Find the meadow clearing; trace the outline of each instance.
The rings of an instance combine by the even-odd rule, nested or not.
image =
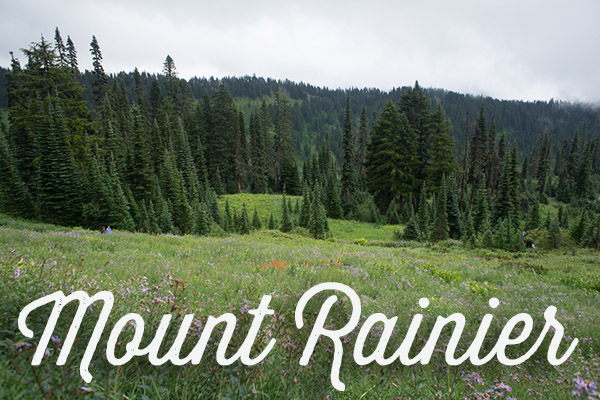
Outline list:
[[[594,386],[600,382],[600,253],[586,249],[563,249],[547,252],[536,249],[515,253],[465,248],[460,242],[446,241],[431,245],[393,241],[393,227],[331,220],[332,240],[320,240],[265,229],[248,235],[205,237],[137,234],[122,231],[104,235],[93,231],[26,222],[2,216],[0,220],[1,305],[0,310],[0,398],[75,398],[142,399],[199,398],[390,399],[571,398],[579,393],[582,398],[594,398]],[[362,306],[361,324],[372,313],[378,312],[399,318],[388,348],[397,348],[415,312],[425,315],[415,348],[422,347],[436,317],[459,312],[467,316],[467,326],[458,348],[464,350],[472,339],[483,315],[490,312],[495,316],[483,349],[490,349],[507,320],[520,312],[530,313],[536,322],[532,339],[511,348],[510,354],[524,354],[543,326],[543,311],[550,305],[558,307],[557,319],[565,326],[566,346],[575,336],[580,341],[572,357],[563,365],[551,366],[546,359],[548,339],[529,362],[510,368],[494,361],[477,367],[467,363],[451,368],[444,361],[444,346],[451,332],[445,329],[429,365],[402,366],[399,362],[384,367],[373,364],[358,367],[351,358],[357,328],[344,339],[344,357],[340,378],[346,385],[345,392],[336,391],[329,382],[333,347],[328,339],[320,341],[307,367],[298,363],[325,293],[308,304],[306,328],[296,329],[293,310],[304,291],[321,282],[339,282],[352,287],[360,297]],[[215,349],[220,337],[215,331],[200,364],[154,366],[142,358],[117,367],[107,364],[104,351],[111,324],[128,312],[138,312],[146,322],[145,341],[149,340],[163,313],[174,314],[174,325],[190,312],[195,316],[183,353],[192,346],[208,316],[231,312],[239,319],[229,350],[234,351],[243,340],[252,320],[247,310],[257,307],[263,295],[270,294],[275,317],[265,319],[257,341],[260,348],[272,337],[278,341],[264,363],[250,367],[238,363],[221,367],[215,360]],[[92,361],[93,382],[86,384],[79,375],[79,362],[100,310],[94,306],[87,315],[65,366],[54,365],[76,307],[70,305],[61,317],[41,366],[29,365],[50,310],[48,306],[28,318],[28,326],[35,331],[35,339],[24,338],[17,328],[17,316],[26,303],[57,290],[84,290],[90,294],[109,289],[116,297],[109,323]],[[351,304],[339,301],[332,310],[331,327],[345,325]],[[252,198],[228,196],[232,208],[245,201],[252,212]],[[374,328],[366,347],[373,350],[382,331]],[[500,306],[492,312],[487,303],[492,296],[500,299]],[[422,296],[431,300],[425,311],[417,303]],[[133,333],[133,326],[126,327],[120,345]],[[275,211],[281,204],[263,196],[260,201],[271,202]],[[175,340],[175,327],[167,332],[167,342]],[[257,209],[270,213],[266,203]]]

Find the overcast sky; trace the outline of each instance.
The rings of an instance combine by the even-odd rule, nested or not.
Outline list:
[[[103,1],[0,1],[0,65],[9,66],[9,50],[15,50],[22,62],[26,61],[19,50],[42,36],[53,39],[55,25],[59,27],[64,39],[70,34],[78,51],[81,69],[89,69],[91,65],[89,47],[92,34],[97,36],[104,58],[104,67],[108,72],[131,71],[137,66],[142,71],[159,72],[167,53],[172,56],[181,77],[201,76],[214,77],[253,75],[299,81],[332,88],[375,87],[385,90],[418,82],[425,87],[433,87],[506,99],[547,100],[551,98],[575,101],[600,102],[600,0],[543,1],[504,0],[500,1],[349,1],[167,1],[163,0]]]

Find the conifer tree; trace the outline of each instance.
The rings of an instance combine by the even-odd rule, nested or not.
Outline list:
[[[539,204],[536,200],[530,207],[526,227],[527,230],[532,230],[536,229],[541,226],[541,219],[540,208]]]
[[[222,224],[223,229],[227,232],[231,232],[234,228],[234,224],[233,215],[227,198],[225,202],[225,207],[223,219],[223,226]]]
[[[350,102],[350,97],[347,91],[346,101],[346,105],[342,145],[343,147],[343,159],[341,173],[341,180],[342,190],[341,194],[343,213],[347,216],[353,212],[352,208],[356,187],[356,174],[354,152],[354,145],[355,141],[352,129]]]
[[[197,235],[206,235],[209,231],[209,217],[207,212],[206,205],[195,200],[195,205],[194,209],[195,219],[194,230]]]
[[[273,213],[271,213],[269,219],[268,224],[268,228],[269,230],[273,230],[276,229],[276,224],[274,218]]]
[[[287,205],[285,193],[284,192],[282,199],[282,221],[280,229],[283,232],[288,232],[292,230],[294,226],[288,209],[288,205]]]
[[[394,199],[391,199],[393,200],[389,203],[388,208],[386,212],[386,223],[390,225],[396,225],[400,224],[400,220],[399,216],[397,212],[397,207],[396,203]]]
[[[416,157],[416,145],[414,133],[409,126],[406,117],[400,115],[393,103],[389,100],[373,129],[373,136],[368,148],[366,170],[367,168],[367,181],[368,187],[374,195],[375,202],[380,209],[384,209],[394,197],[403,198],[416,187],[415,171],[417,166]]]
[[[454,239],[460,239],[462,235],[463,226],[462,225],[462,219],[458,203],[458,188],[454,176],[451,176],[449,180],[447,195],[446,211],[447,213],[449,232],[449,236]],[[442,183],[444,179],[444,175],[442,181]]]
[[[289,186],[289,182],[281,182],[283,165],[286,160],[289,166],[293,159],[295,146],[291,110],[288,97],[281,90],[278,83],[274,93],[275,98],[274,133],[273,161],[275,184],[276,190],[282,190],[284,185]]]
[[[4,123],[0,121],[0,211],[16,216],[27,218],[33,217],[34,212],[33,201],[31,195],[22,180],[17,170],[15,161],[10,152],[6,137],[7,129]]]
[[[420,240],[421,237],[416,217],[414,213],[414,208],[413,210],[411,206],[411,214],[408,222],[403,232],[402,237],[405,240]]]
[[[419,230],[423,239],[428,239],[429,235],[430,216],[429,211],[429,206],[427,202],[426,196],[425,185],[422,185],[419,200],[419,206],[417,215],[417,219]]]
[[[243,203],[242,210],[240,216],[239,225],[239,229],[238,229],[241,234],[246,234],[250,233],[251,227],[251,226],[245,203]]]
[[[400,110],[407,119],[409,129],[412,133],[414,143],[414,149],[411,149],[416,153],[416,157],[413,161],[414,165],[412,173],[416,180],[415,185],[420,185],[425,179],[431,157],[431,137],[432,133],[431,126],[431,112],[429,108],[429,101],[416,81],[413,88],[408,88],[402,95],[400,99],[399,106]]]
[[[82,180],[71,151],[64,129],[62,116],[47,100],[46,111],[38,116],[38,126],[37,135],[40,148],[45,150],[40,152],[38,166],[38,199],[40,215],[45,222],[66,225],[79,225],[83,204]]]
[[[485,233],[490,226],[490,211],[488,199],[488,193],[486,187],[485,182],[479,184],[479,186],[476,191],[476,194],[472,211],[472,219],[474,228],[476,233]]]
[[[318,193],[313,196],[313,201],[311,213],[311,219],[309,225],[309,231],[314,238],[319,239],[323,239],[329,236],[329,227],[326,212],[324,207],[320,201]]]
[[[369,134],[368,119],[366,107],[364,104],[361,112],[357,142],[356,162],[357,174],[357,185],[360,190],[366,190],[366,174],[365,165],[367,153],[367,148],[369,141]]]
[[[483,110],[483,104],[476,122],[475,132],[471,139],[470,145],[469,162],[469,177],[472,187],[477,187],[485,173],[485,168],[487,164],[487,153],[488,151],[487,146],[486,121]]]
[[[258,230],[262,229],[262,224],[258,215],[257,209],[255,205],[253,216],[252,219],[252,225],[253,229]]]
[[[93,87],[93,98],[96,105],[100,107],[105,105],[109,98],[108,94],[110,89],[108,77],[107,77],[102,64],[103,59],[98,42],[94,35],[92,39],[90,51],[92,55],[93,63],[93,73],[94,79],[92,87]]]
[[[326,196],[327,200],[326,205],[327,205],[326,209],[328,214],[331,218],[338,219],[343,218],[343,209],[341,200],[336,177],[335,172],[331,163],[326,183]]]
[[[586,211],[583,211],[580,216],[577,223],[571,228],[570,233],[571,238],[577,243],[581,243],[587,230],[588,224],[588,220]]]
[[[310,227],[309,226],[311,215],[311,202],[309,190],[306,184],[304,186],[302,198],[302,205],[299,220],[299,226],[306,228]]]
[[[250,125],[249,129],[250,137],[250,178],[252,191],[255,193],[265,193],[267,189],[267,172],[265,169],[265,160],[266,154],[265,143],[259,117],[258,112],[252,112],[250,118]]]
[[[67,53],[68,65],[70,68],[72,74],[75,79],[79,76],[79,70],[77,56],[77,52],[74,44],[70,36],[67,36],[67,40],[66,49]]]
[[[471,215],[469,212],[465,221],[463,232],[462,241],[467,243],[471,245],[472,246],[475,242],[476,238],[476,234]]]
[[[432,130],[431,143],[431,156],[429,161],[429,165],[427,173],[428,181],[431,188],[439,188],[443,174],[448,176],[457,170],[457,163],[454,148],[454,139],[451,135],[452,126],[447,118],[440,102],[435,110],[431,117],[431,126]]]
[[[443,177],[441,186],[437,196],[436,213],[433,218],[432,229],[431,227],[430,238],[433,241],[439,241],[449,239],[449,231],[447,207],[447,186],[445,177]]]

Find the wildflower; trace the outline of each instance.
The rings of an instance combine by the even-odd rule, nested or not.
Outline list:
[[[31,344],[23,341],[19,341],[15,343],[13,343],[13,345],[16,349],[20,351],[25,348],[28,348],[32,346]]]

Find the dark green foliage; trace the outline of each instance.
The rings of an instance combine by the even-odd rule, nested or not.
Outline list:
[[[339,219],[343,218],[343,211],[338,184],[332,165],[329,172],[327,177],[326,188],[326,205],[327,213],[330,217],[335,219]]]
[[[421,189],[419,200],[419,206],[417,214],[417,221],[419,229],[421,236],[425,239],[429,239],[429,230],[430,218],[429,205],[426,197],[425,186],[423,185]]]
[[[19,175],[14,159],[10,153],[6,137],[7,130],[4,123],[0,120],[0,211],[16,216],[30,218],[34,215],[34,209],[31,195]]]
[[[354,150],[355,140],[352,130],[352,126],[350,106],[350,96],[347,92],[346,101],[346,106],[342,147],[343,145],[343,156],[341,172],[341,182],[342,190],[341,192],[342,204],[344,215],[350,215],[354,210],[352,209],[356,187],[356,174]],[[330,215],[335,218],[331,213]]]
[[[399,216],[397,212],[397,206],[394,199],[389,204],[386,213],[386,223],[392,225],[396,225],[400,224],[400,220]]]
[[[419,186],[424,181],[430,165],[432,128],[431,113],[429,106],[429,101],[416,81],[413,88],[407,88],[400,98],[399,107],[401,112],[407,119],[408,126],[412,136],[409,140],[414,147],[410,149],[416,153],[415,159],[410,162],[412,170],[411,173],[415,180],[414,185]]]
[[[255,206],[252,220],[252,225],[253,229],[258,230],[262,229],[262,224],[258,215],[257,209]]]
[[[442,176],[449,176],[457,170],[457,162],[454,147],[454,139],[451,135],[452,126],[447,118],[443,109],[439,102],[436,111],[432,114],[431,121],[432,134],[431,141],[431,158],[429,162],[427,177],[430,188],[438,188],[441,184]]]
[[[570,231],[570,235],[573,240],[577,243],[581,243],[583,240],[588,227],[588,223],[587,212],[583,211],[577,221],[573,226]]]
[[[83,185],[80,173],[75,163],[68,140],[66,136],[64,122],[60,113],[53,105],[46,102],[46,113],[39,113],[37,130],[38,142],[45,151],[40,153],[38,164],[38,192],[39,215],[43,221],[63,225],[77,225],[81,223],[81,219],[83,207]]]
[[[268,229],[272,230],[276,229],[276,222],[275,222],[273,214],[271,213],[269,218],[268,225]]]
[[[463,242],[467,243],[472,246],[475,242],[476,240],[476,233],[471,215],[471,213],[469,213],[465,221],[464,225],[463,234],[462,238]]]
[[[526,229],[528,230],[532,230],[536,229],[541,226],[541,216],[539,203],[536,201],[530,206],[529,211],[529,213],[526,225]]]
[[[415,175],[418,164],[416,153],[416,142],[415,135],[405,116],[400,114],[393,103],[389,100],[373,129],[373,136],[368,148],[366,167],[367,173],[367,186],[374,195],[375,202],[380,209],[385,208],[394,197],[403,198],[415,189],[417,181]]]
[[[315,195],[313,200],[311,212],[311,217],[309,225],[309,231],[314,238],[319,239],[323,239],[329,237],[329,228],[326,211],[324,207],[320,201],[318,195]]]
[[[285,193],[282,198],[282,220],[280,230],[283,232],[287,232],[291,231],[294,227],[293,222],[291,218],[288,205],[286,201],[286,198]]]
[[[299,226],[306,228],[310,227],[309,226],[311,213],[311,202],[310,193],[307,185],[305,185],[303,191],[302,206],[299,219]]]
[[[488,147],[487,143],[486,122],[483,109],[483,104],[482,104],[478,118],[476,122],[475,131],[471,139],[470,145],[469,162],[469,180],[473,187],[477,187],[484,176],[487,163]]]
[[[225,209],[224,211],[222,227],[225,232],[229,232],[233,231],[234,227],[234,220],[233,216],[228,200],[226,200],[225,203]]]
[[[483,233],[487,231],[490,226],[490,210],[488,200],[488,195],[486,187],[484,182],[481,182],[476,192],[474,204],[472,211],[472,215],[473,225],[476,233]]]
[[[418,226],[417,220],[413,211],[406,225],[402,234],[402,238],[405,240],[420,240],[421,238],[420,232]]]
[[[430,233],[430,240],[435,241],[439,241],[448,239],[450,230],[448,223],[447,202],[447,186],[445,177],[443,177],[441,186],[436,199],[436,212],[433,217]]]
[[[462,218],[458,203],[458,188],[454,176],[451,176],[448,182],[448,184],[446,208],[450,238],[459,239],[462,237],[462,232],[463,228],[462,223]],[[443,176],[442,183],[444,178]]]
[[[204,235],[208,234],[209,230],[209,216],[205,204],[196,201],[194,204],[194,212],[195,216],[194,227],[194,233],[198,235]]]
[[[251,227],[251,226],[250,222],[245,203],[244,203],[242,207],[242,210],[239,219],[238,224],[238,228],[237,230],[242,234],[246,234],[250,233]]]

